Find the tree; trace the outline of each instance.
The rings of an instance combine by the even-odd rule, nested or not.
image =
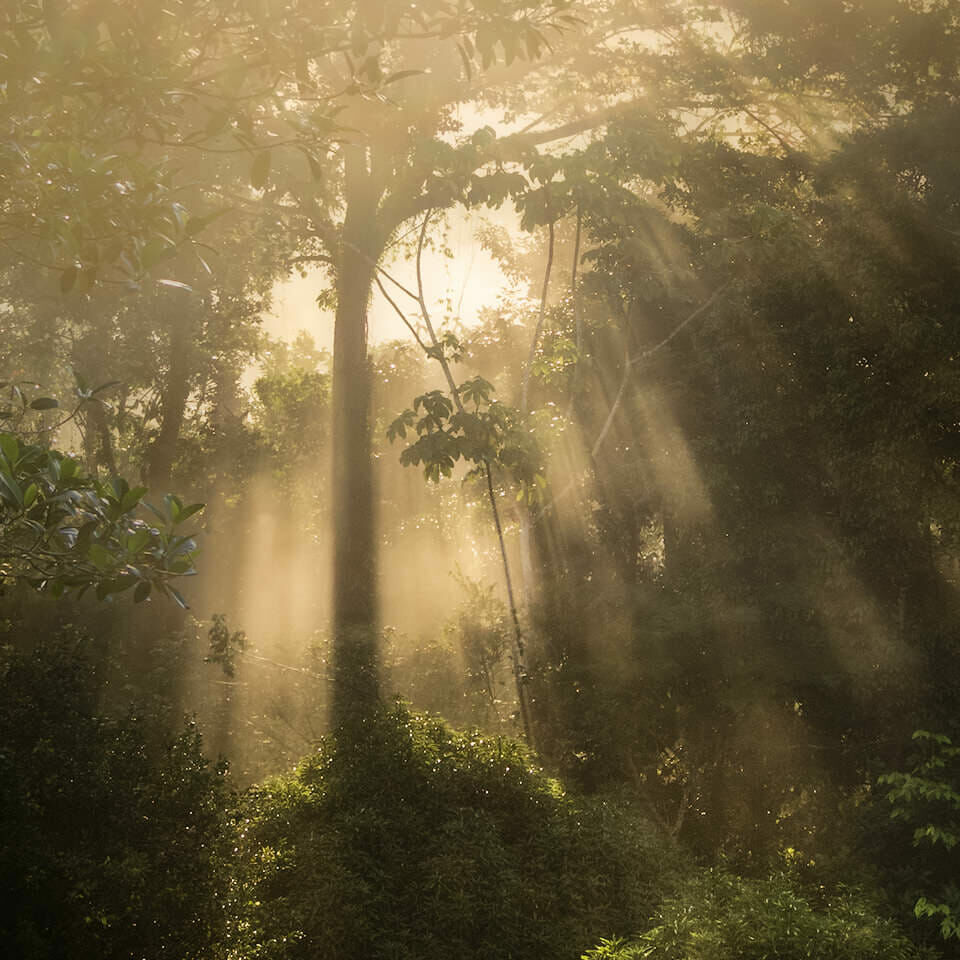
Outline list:
[[[547,45],[543,30],[561,24],[565,3],[486,2],[455,7],[445,2],[282,4],[282,11],[213,0],[180,0],[176,17],[132,3],[92,9],[70,3],[48,6],[22,0],[7,15],[12,98],[2,116],[9,133],[1,168],[11,205],[4,240],[18,258],[48,263],[61,272],[61,290],[108,279],[133,284],[183,246],[192,247],[203,221],[168,199],[174,153],[185,151],[240,153],[253,157],[248,177],[255,190],[269,186],[274,171],[272,134],[297,150],[316,179],[330,176],[333,184],[285,185],[280,194],[297,223],[305,223],[333,273],[337,308],[334,359],[334,630],[345,666],[339,681],[338,716],[375,700],[376,579],[368,411],[366,313],[379,259],[400,226],[418,213],[453,201],[445,162],[457,156],[439,137],[451,129],[451,112],[478,63],[537,56]],[[117,236],[116,193],[145,201],[128,207],[133,219],[129,230]],[[31,190],[38,163],[52,163],[58,176]],[[170,429],[175,430],[183,388],[172,389]],[[169,462],[163,430],[155,449],[161,475]],[[472,146],[471,168],[486,162]],[[336,137],[346,127],[359,133]],[[82,182],[87,169],[95,181]]]
[[[500,2],[469,5],[455,12],[447,3],[351,5],[338,21],[354,40],[346,77],[327,66],[324,75],[331,97],[345,84],[352,96],[336,119],[360,132],[340,149],[338,187],[343,219],[331,219],[314,199],[312,208],[296,197],[295,211],[309,219],[317,253],[302,255],[326,263],[332,273],[336,309],[333,370],[334,632],[338,667],[334,717],[339,724],[366,713],[377,698],[376,665],[377,586],[374,501],[369,428],[370,393],[367,348],[367,306],[379,276],[379,262],[402,226],[419,214],[450,205],[463,191],[473,171],[494,159],[485,133],[453,148],[441,138],[454,128],[450,114],[457,101],[468,96],[473,60],[492,65],[501,47],[508,63],[518,56],[536,56],[544,47],[543,30],[558,23],[565,5]],[[411,45],[415,39],[451,38],[424,51]],[[465,38],[459,45],[462,62],[454,57],[457,36]]]

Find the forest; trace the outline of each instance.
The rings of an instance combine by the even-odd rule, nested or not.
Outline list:
[[[4,0],[0,6],[0,944],[19,960],[952,960],[960,945],[960,0]]]

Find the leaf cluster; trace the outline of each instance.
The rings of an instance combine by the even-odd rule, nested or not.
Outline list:
[[[179,527],[203,508],[203,504],[185,505],[178,497],[169,494],[158,508],[143,501],[146,487],[132,487],[120,477],[107,482],[85,475],[78,461],[66,454],[34,444],[24,443],[11,433],[0,434],[0,570],[5,582],[23,581],[58,598],[69,592],[80,596],[92,587],[100,600],[133,588],[135,602],[146,600],[154,590],[185,607],[186,602],[171,581],[192,573],[196,543],[192,535],[181,533]],[[143,507],[159,525],[154,527],[136,514]]]
[[[657,925],[634,941],[608,940],[584,954],[584,960],[683,960],[694,955],[701,960],[764,960],[773,956],[781,960],[920,960],[933,955],[914,946],[891,921],[885,919],[867,893],[851,888],[805,890],[794,876],[782,872],[757,880],[738,877],[721,868],[708,868],[688,882],[679,894],[667,899],[656,913]]]
[[[462,460],[473,465],[473,472],[490,463],[505,469],[521,487],[521,495],[536,497],[545,484],[540,452],[532,435],[518,409],[491,399],[493,384],[478,375],[458,385],[456,399],[441,390],[430,391],[415,398],[414,404],[393,421],[387,429],[387,440],[406,439],[409,430],[417,436],[401,453],[400,462],[406,466],[423,466],[425,477],[434,482],[452,475],[455,465]]]
[[[890,805],[890,818],[914,825],[913,846],[929,852],[930,857],[945,861],[945,876],[951,876],[956,870],[956,848],[960,840],[960,750],[947,735],[918,729],[912,736],[919,749],[910,771],[886,773],[877,779]],[[930,918],[939,919],[940,936],[945,940],[960,939],[960,891],[954,879],[948,879],[936,891],[930,890],[918,897],[914,905],[914,913],[918,919]]]

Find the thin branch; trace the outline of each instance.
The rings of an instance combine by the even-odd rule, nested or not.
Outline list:
[[[384,287],[379,277],[375,275],[375,282],[381,294],[393,309],[401,320],[406,326],[421,348],[427,354],[428,348],[413,325],[394,300],[390,296]]]
[[[616,104],[545,131],[513,134],[503,138],[500,143],[517,144],[521,146],[535,146],[570,138],[602,126],[636,106],[635,102]]]
[[[718,288],[714,292],[707,300],[676,327],[661,341],[651,348],[647,349],[637,356],[632,358],[628,361],[631,365],[640,363],[648,359],[666,346],[690,324],[708,310],[729,287],[732,281],[728,281]]]
[[[741,105],[740,109],[750,118],[766,130],[770,135],[776,139],[784,151],[790,154],[795,149],[783,135],[761,117],[758,112],[752,110],[745,105]]]
[[[528,412],[529,387],[537,348],[544,324],[550,280],[554,256],[555,238],[555,224],[552,219],[548,225],[549,231],[548,254],[541,296],[538,320],[531,343],[528,360],[523,379],[521,395],[521,412],[525,414]]]
[[[534,745],[526,694],[525,646],[517,609],[508,559],[499,512],[493,487],[491,464],[485,456],[481,461],[487,485],[489,500],[497,533],[511,616],[514,627],[514,651],[513,662],[518,701],[525,738],[532,749]],[[436,357],[442,368],[458,411],[462,414],[465,410],[448,361],[443,352],[435,331],[425,299],[422,271],[422,254],[432,210],[427,210],[421,227],[416,254],[416,272],[418,288],[418,302],[433,348],[431,355]]]
[[[630,357],[628,352],[625,357],[620,386],[600,433],[592,446],[590,454],[592,459],[596,457],[602,444],[610,430],[613,420],[625,393],[633,366],[648,359],[670,343],[680,332],[712,306],[729,287],[732,281],[728,281],[715,290],[711,296],[685,319],[666,337],[654,346],[635,357]],[[535,518],[537,522],[574,490],[577,481],[571,480],[562,491],[545,504]]]
[[[621,379],[618,391],[611,406],[606,419],[590,451],[591,460],[594,460],[612,425],[627,388],[632,369],[632,365],[629,353],[629,342],[627,333],[625,332],[626,349]]]
[[[409,297],[419,304],[422,298],[412,291],[352,243],[344,240],[343,245],[361,257],[378,273],[388,280]]]
[[[246,651],[243,655],[243,659],[249,659],[275,667],[286,671],[293,672],[306,676],[312,679],[330,682],[335,682],[333,677],[314,673],[305,667],[298,667],[282,663],[269,658]]]
[[[328,255],[319,254],[315,255],[304,255],[291,258],[286,261],[286,266],[293,266],[304,263],[323,263],[333,265],[336,263],[334,259]]]
[[[575,330],[575,343],[577,355],[571,380],[566,416],[569,420],[572,413],[579,377],[583,345],[583,338],[582,319],[579,308],[578,273],[582,233],[582,205],[578,201],[577,208],[577,218],[571,278],[571,299]]]
[[[417,300],[435,353],[440,363],[456,406],[461,413],[464,411],[457,386],[448,362],[442,351],[438,338],[435,331],[425,299],[424,288],[422,276],[422,254],[425,242],[427,230],[432,210],[427,210],[421,227],[416,255],[416,272],[418,291]]]
[[[489,463],[485,458],[483,462],[489,500],[496,529],[504,571],[505,581],[515,638],[515,655],[513,659],[514,675],[524,735],[530,747],[534,747],[532,729],[526,695],[525,645],[516,605],[503,533],[492,480],[492,471]]]

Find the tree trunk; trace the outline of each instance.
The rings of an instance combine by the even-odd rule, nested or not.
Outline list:
[[[109,476],[118,476],[118,471],[113,446],[111,430],[103,407],[98,401],[90,401],[87,405],[88,428],[95,432],[95,441],[99,438],[99,449],[95,458],[96,464],[91,468],[95,472],[101,464],[105,467]]]
[[[147,481],[153,495],[158,496],[169,491],[173,466],[176,456],[177,444],[181,433],[190,386],[189,352],[190,344],[188,315],[175,316],[172,312],[169,332],[169,366],[162,399],[161,424],[157,438],[148,451],[147,464]]]
[[[366,153],[360,146],[347,149],[347,204],[336,274],[337,305],[334,336],[333,403],[333,501],[334,535],[333,597],[334,681],[331,719],[335,727],[354,729],[371,715],[378,702],[377,651],[378,611],[374,482],[369,423],[371,390],[367,345],[367,313],[377,262],[383,249],[377,224],[376,197],[368,170]]]

